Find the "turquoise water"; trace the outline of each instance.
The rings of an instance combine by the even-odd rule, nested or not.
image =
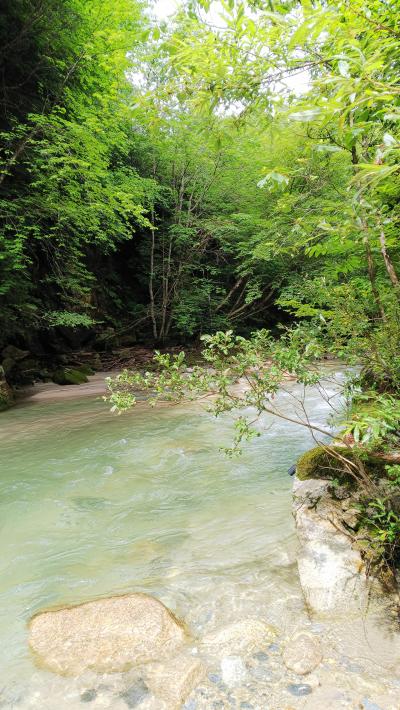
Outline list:
[[[102,401],[94,398],[78,399],[30,404],[28,399],[13,410],[0,415],[0,511],[2,552],[0,562],[0,661],[2,686],[17,695],[29,688],[32,678],[46,686],[50,675],[34,668],[28,649],[26,623],[36,611],[127,591],[143,591],[157,596],[188,624],[195,635],[238,619],[256,615],[276,624],[284,634],[305,613],[295,565],[296,540],[291,513],[291,480],[286,469],[314,442],[306,429],[282,420],[272,421],[266,417],[260,424],[261,437],[246,445],[241,458],[231,461],[219,452],[219,447],[231,443],[232,427],[230,418],[216,419],[198,404],[150,409],[144,403],[122,417],[112,415]],[[311,419],[322,424],[331,409],[316,390],[307,395],[307,406]],[[288,391],[280,393],[280,406],[293,413],[292,392],[300,389],[288,384]]]

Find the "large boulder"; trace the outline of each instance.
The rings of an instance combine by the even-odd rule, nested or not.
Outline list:
[[[137,593],[96,600],[73,607],[39,613],[32,618],[29,625],[29,644],[38,664],[53,672],[65,675],[79,675],[87,669],[102,673],[123,672],[136,665],[167,658],[184,644],[186,636],[184,628],[168,609],[159,600],[144,594]]]
[[[371,593],[377,583],[367,576],[364,562],[360,552],[352,543],[351,535],[346,532],[341,520],[341,509],[339,504],[333,500],[329,493],[330,481],[313,479],[300,481],[295,475],[293,492],[295,521],[300,547],[298,555],[298,566],[300,581],[307,606],[311,613],[318,616],[334,615],[364,614],[367,610]]]

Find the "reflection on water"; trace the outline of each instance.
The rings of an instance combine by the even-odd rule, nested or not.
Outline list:
[[[295,568],[295,537],[291,513],[291,480],[286,470],[313,441],[306,429],[281,420],[266,428],[262,436],[246,447],[241,458],[231,461],[218,452],[218,447],[232,443],[229,418],[216,420],[198,405],[149,410],[143,405],[123,417],[111,416],[103,402],[91,399],[24,405],[0,415],[0,514],[2,539],[0,605],[0,665],[2,669],[2,686],[24,687],[39,673],[32,665],[26,642],[26,621],[37,611],[53,605],[64,605],[125,591],[144,591],[155,595],[187,622],[195,635],[240,618],[256,616],[278,626],[282,634],[307,621]],[[308,409],[313,421],[324,423],[329,407],[316,391],[308,396]],[[289,408],[291,397],[282,393],[282,402]]]

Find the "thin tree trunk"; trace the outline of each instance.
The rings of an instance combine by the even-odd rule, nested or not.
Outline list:
[[[164,278],[163,289],[162,319],[160,331],[160,338],[165,340],[166,334],[166,326],[167,314],[169,302],[169,282],[171,274],[172,247],[173,236],[170,236],[167,259],[167,265],[166,274]]]
[[[393,286],[398,293],[399,285],[399,280],[395,269],[387,250],[385,233],[382,227],[380,227],[379,238],[380,245],[381,249],[381,253],[383,258],[388,275]]]
[[[154,263],[155,241],[154,218],[154,207],[152,207],[151,212],[152,227],[151,230],[151,239],[150,262],[149,285],[149,292],[150,302],[149,307],[151,320],[152,322],[153,336],[156,341],[158,337],[157,324],[155,313],[154,285]]]
[[[365,244],[367,260],[368,274],[371,285],[371,290],[377,307],[383,321],[387,321],[386,316],[380,297],[378,289],[376,283],[376,271],[370,246],[368,239],[366,239]]]
[[[151,227],[150,231],[151,235],[150,264],[149,283],[148,283],[150,303],[149,304],[149,310],[152,324],[153,336],[156,341],[158,337],[157,321],[156,319],[155,308],[154,285],[154,273],[155,239],[155,220],[154,197],[151,203],[151,209],[150,213],[151,219]],[[155,182],[156,174],[156,160],[154,155],[152,167],[153,179]]]
[[[9,170],[15,165],[19,157],[24,151],[26,147],[29,142],[39,131],[42,127],[37,126],[31,130],[25,138],[20,142],[12,155],[8,161],[3,172],[0,175],[0,187],[8,174]]]
[[[236,281],[234,285],[228,293],[220,303],[215,308],[216,312],[218,312],[225,304],[229,302],[230,298],[233,294],[242,284],[245,277],[242,276]]]

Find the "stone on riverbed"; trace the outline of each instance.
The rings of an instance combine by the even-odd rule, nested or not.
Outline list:
[[[29,643],[39,665],[53,672],[64,675],[78,675],[87,670],[103,673],[123,672],[136,665],[167,658],[183,645],[185,638],[185,632],[181,624],[159,600],[144,594],[137,593],[96,600],[73,607],[39,613],[33,617],[29,625]]]
[[[146,668],[145,675],[146,684],[155,697],[166,703],[169,710],[175,708],[180,708],[192,691],[200,682],[205,674],[205,667],[199,659],[182,654],[164,663],[159,663],[151,664]]]
[[[304,675],[309,673],[315,669],[318,664],[322,661],[322,654],[319,640],[309,633],[302,631],[293,636],[286,645],[283,654],[283,659],[285,664],[288,669],[300,675]]]
[[[277,633],[275,628],[257,619],[250,618],[237,622],[207,635],[202,640],[202,646],[206,651],[220,655],[236,655],[240,652],[251,653],[257,650],[261,650],[267,646],[276,637]]]
[[[246,678],[247,673],[246,668],[242,659],[240,656],[228,656],[223,658],[221,662],[222,680],[230,688],[243,684]]]

